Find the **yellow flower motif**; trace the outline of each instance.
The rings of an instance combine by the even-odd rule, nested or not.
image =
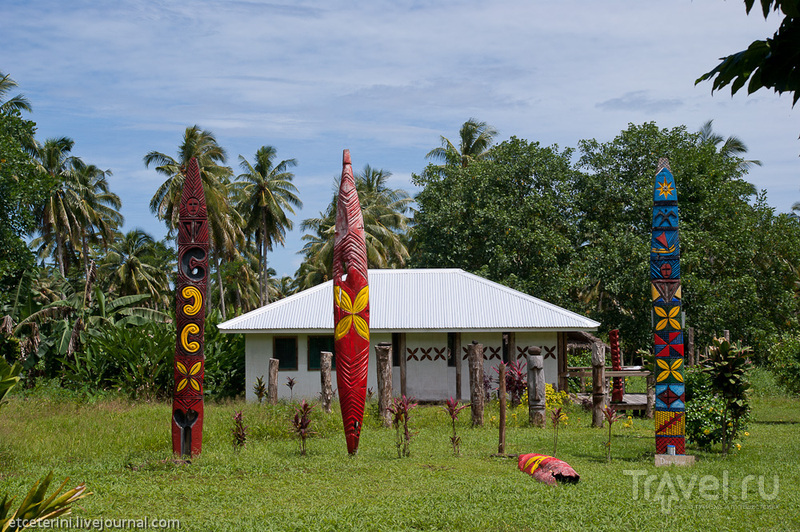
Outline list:
[[[657,375],[657,383],[667,379],[671,376],[675,378],[678,382],[683,382],[683,377],[679,371],[683,363],[683,358],[679,358],[674,360],[671,365],[667,360],[661,359],[657,359],[657,366],[663,370]]]
[[[363,338],[369,341],[369,328],[367,322],[358,314],[365,310],[369,301],[369,286],[365,287],[356,295],[355,302],[352,302],[350,296],[338,286],[334,288],[334,295],[335,305],[343,310],[347,315],[340,320],[336,327],[335,334],[335,340],[340,339],[346,335],[353,326],[357,333]]]
[[[680,306],[676,305],[669,309],[669,312],[662,307],[658,306],[654,307],[655,314],[663,319],[657,321],[656,330],[662,330],[666,328],[668,324],[674,329],[680,329],[680,323],[675,319],[680,312]]]
[[[196,362],[188,371],[186,367],[182,362],[178,361],[176,365],[178,372],[183,378],[177,383],[176,391],[179,392],[183,390],[188,385],[193,389],[198,392],[200,391],[200,385],[197,380],[197,376],[201,369],[202,365],[201,361]]]

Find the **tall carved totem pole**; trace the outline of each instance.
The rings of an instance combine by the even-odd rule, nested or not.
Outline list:
[[[197,160],[193,157],[188,164],[179,207],[178,258],[178,271],[176,289],[177,315],[177,332],[174,368],[174,389],[172,419],[173,453],[181,455],[196,455],[201,452],[203,417],[204,342],[205,308],[208,279],[208,260],[209,238],[206,203]]]
[[[352,170],[349,150],[344,150],[342,171],[338,195],[333,256],[334,310],[334,342],[338,391],[348,451],[351,455],[357,453],[365,406],[369,352],[369,295],[366,245],[363,218]]]
[[[656,453],[665,454],[669,445],[674,445],[676,454],[685,454],[685,390],[683,374],[684,348],[681,319],[682,299],[680,276],[680,256],[678,232],[679,215],[676,186],[667,158],[659,159],[654,189],[650,265],[651,291],[653,306],[654,345],[656,358],[655,371],[656,380],[655,391],[655,425]]]

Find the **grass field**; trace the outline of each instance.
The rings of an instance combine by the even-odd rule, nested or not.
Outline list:
[[[653,420],[634,418],[632,426],[614,425],[613,462],[606,463],[604,444],[608,429],[590,429],[590,415],[573,408],[559,433],[558,456],[570,463],[581,476],[580,484],[549,487],[518,471],[516,460],[490,457],[497,451],[496,405],[487,412],[485,428],[469,428],[469,409],[462,412],[458,429],[463,440],[461,457],[453,457],[446,414],[434,405],[412,411],[412,457],[398,460],[391,429],[378,428],[373,412],[365,423],[358,457],[347,457],[340,415],[314,411],[314,425],[320,434],[309,442],[309,455],[300,457],[298,442],[288,435],[291,405],[271,406],[239,403],[207,404],[203,453],[187,465],[171,461],[168,403],[133,404],[116,398],[88,402],[37,396],[14,398],[0,412],[0,491],[23,496],[32,483],[54,469],[56,479],[71,477],[70,485],[85,482],[94,494],[77,503],[73,516],[85,519],[179,519],[182,530],[584,530],[800,530],[800,398],[754,397],[754,420],[740,450],[728,457],[689,448],[699,462],[692,468],[654,468]],[[507,435],[507,453],[553,452],[553,430],[525,427],[527,412],[521,408]],[[231,446],[232,413],[241,408],[250,433],[246,447],[238,453]]]

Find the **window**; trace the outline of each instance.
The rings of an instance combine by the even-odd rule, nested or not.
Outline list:
[[[321,370],[321,351],[327,351],[333,353],[334,355],[331,362],[331,369],[335,370],[336,367],[335,362],[334,339],[332,335],[327,336],[308,336],[308,370]]]
[[[448,356],[447,363],[448,367],[455,367],[459,358],[460,354],[460,342],[458,337],[459,333],[451,333],[453,332],[447,334],[447,338]]]
[[[273,357],[279,359],[279,370],[297,370],[297,337],[275,337],[274,342]]]
[[[401,365],[400,358],[404,354],[401,351],[403,347],[402,344],[402,333],[392,333],[392,357],[393,359],[392,363],[394,367],[398,367]]]

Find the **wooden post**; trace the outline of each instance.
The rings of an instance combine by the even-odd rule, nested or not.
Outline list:
[[[728,330],[723,330],[723,335],[724,339],[730,342],[730,331]]]
[[[400,364],[400,381],[401,395],[408,397],[406,381],[407,369],[406,335],[405,333],[400,333],[398,349],[399,351],[398,355]]]
[[[271,405],[276,405],[278,401],[278,386],[277,379],[278,381],[279,360],[274,358],[270,358],[269,363],[269,371],[268,394]]]
[[[508,332],[508,343],[509,363],[514,362],[516,363],[518,359],[516,349],[516,337],[515,332]]]
[[[320,365],[321,369],[320,373],[321,385],[321,401],[323,410],[330,415],[331,412],[331,403],[333,395],[332,388],[331,372],[332,362],[332,352],[322,351],[320,354]]]
[[[506,408],[507,404],[506,389],[506,365],[501,363],[499,367],[499,387],[498,391],[499,397],[499,435],[498,454],[505,454],[506,417]]]
[[[456,397],[456,401],[461,401],[462,397],[462,358],[461,337],[461,333],[455,333],[454,351],[456,351],[450,355],[455,358],[455,369]]]
[[[565,391],[569,392],[568,385],[568,378],[566,374],[568,366],[567,335],[564,331],[557,333],[557,357],[558,379],[558,391]]]
[[[606,402],[605,383],[605,346],[600,343],[594,343],[592,346],[592,366],[593,392],[592,396],[593,404],[592,427],[603,427],[604,415],[603,410]]]
[[[391,414],[389,410],[392,396],[392,347],[391,343],[382,342],[377,344],[375,349],[377,362],[377,376],[378,398],[379,414],[382,419],[383,426],[388,428],[391,424]]]
[[[484,378],[483,371],[483,345],[473,341],[468,347],[469,376],[470,380],[470,395],[472,419],[473,426],[483,426],[484,416],[484,400],[485,396],[483,382]]]
[[[541,348],[537,347],[531,347],[528,352],[527,359],[527,383],[528,391],[529,423],[534,426],[544,427],[546,420],[546,392],[543,368],[543,358],[541,354]]]
[[[688,359],[689,366],[694,366],[698,364],[695,358],[694,328],[689,326],[686,330],[686,337],[685,341],[686,355]]]
[[[646,376],[647,388],[647,392],[646,407],[645,414],[648,419],[652,419],[654,416],[655,390],[655,378],[653,374]]]

